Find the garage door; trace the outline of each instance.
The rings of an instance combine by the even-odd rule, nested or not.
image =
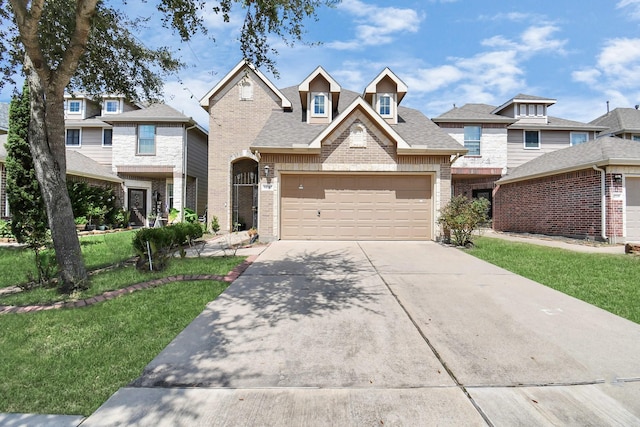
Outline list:
[[[640,241],[640,178],[631,178],[627,177],[626,180],[626,229],[627,241]]]
[[[431,239],[432,204],[431,199],[431,177],[427,175],[349,175],[307,174],[309,175],[283,175],[281,189],[281,239],[339,240],[424,240]]]

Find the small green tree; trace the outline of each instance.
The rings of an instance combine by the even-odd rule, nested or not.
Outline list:
[[[213,234],[217,234],[220,229],[219,221],[217,216],[214,215],[211,222],[211,230],[215,233]]]
[[[480,225],[488,220],[489,201],[484,198],[470,199],[463,195],[459,195],[452,198],[448,204],[440,211],[440,215],[438,222],[444,229],[450,233],[451,242],[458,246],[472,246],[472,234]]]
[[[7,195],[12,214],[11,229],[17,241],[25,244],[34,251],[37,270],[37,278],[32,278],[38,284],[46,284],[50,283],[52,267],[49,256],[43,254],[42,249],[50,245],[50,234],[48,228],[47,216],[38,182],[35,175],[33,161],[28,142],[28,130],[30,118],[29,93],[28,85],[25,83],[22,95],[17,95],[11,102],[9,112],[9,131],[6,145],[7,155],[6,161],[7,185]]]

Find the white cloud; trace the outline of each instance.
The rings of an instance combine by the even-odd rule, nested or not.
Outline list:
[[[406,8],[382,7],[365,3],[360,0],[343,0],[337,8],[355,16],[355,26],[356,38],[348,41],[335,41],[327,43],[327,47],[340,50],[355,50],[366,46],[386,44],[393,42],[397,34],[407,32],[415,33],[419,30],[420,24],[423,19],[415,10]]]
[[[585,69],[572,72],[572,77],[574,81],[585,83],[589,85],[593,85],[597,83],[602,74],[600,71],[594,68]]]
[[[443,65],[443,66],[427,69],[418,69],[416,73],[411,75],[405,79],[408,86],[413,90],[423,92],[432,92],[443,88],[462,79],[465,75],[463,71],[452,65]]]
[[[619,9],[623,8],[627,8],[631,11],[629,16],[633,19],[640,19],[640,0],[620,0],[615,7]]]

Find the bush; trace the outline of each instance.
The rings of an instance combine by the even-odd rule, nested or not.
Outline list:
[[[214,215],[211,222],[211,230],[212,230],[214,234],[217,234],[219,232],[220,228],[218,217]]]
[[[189,208],[184,208],[184,221],[190,223],[196,223],[198,222],[198,218],[197,213],[193,210]]]
[[[203,233],[201,224],[183,223],[176,224],[158,228],[147,228],[138,230],[134,235],[133,240],[133,247],[138,256],[137,268],[143,270],[162,270],[167,265],[168,261],[177,250],[181,250],[184,256],[184,251],[183,246],[193,240],[202,237]]]
[[[14,237],[11,231],[11,225],[10,221],[0,220],[0,237],[3,238],[10,238]]]
[[[445,231],[445,237],[448,230],[450,232],[451,242],[459,246],[472,246],[472,232],[488,219],[489,200],[482,198],[474,199],[470,199],[463,195],[460,195],[453,198],[441,211],[438,223],[442,225]]]

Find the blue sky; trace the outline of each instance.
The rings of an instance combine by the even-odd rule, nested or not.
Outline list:
[[[320,64],[345,88],[360,92],[387,65],[409,86],[403,105],[419,109],[430,118],[442,114],[453,106],[478,102],[499,105],[519,93],[558,99],[550,111],[551,115],[581,121],[589,121],[606,112],[606,100],[610,101],[611,108],[630,107],[640,103],[640,0],[544,0],[509,2],[493,0],[397,0],[393,2],[373,0],[344,0],[337,7],[320,9],[317,20],[306,23],[306,41],[323,43],[315,47],[298,44],[291,48],[274,38],[273,43],[280,53],[276,58],[280,79],[271,78],[277,87],[297,85]],[[199,106],[199,99],[219,81],[241,58],[237,41],[243,14],[235,13],[228,24],[215,15],[206,16],[206,22],[216,42],[200,37],[186,45],[173,44],[189,67],[180,74],[180,79],[168,80],[165,88],[166,102],[208,127],[207,115]],[[159,46],[172,39],[156,29],[139,36],[149,46]],[[6,89],[0,99],[7,99]]]

